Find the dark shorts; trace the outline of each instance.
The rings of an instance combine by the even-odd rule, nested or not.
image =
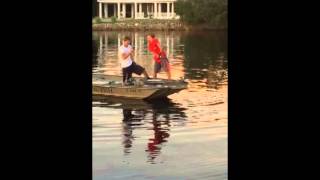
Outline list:
[[[170,71],[169,70],[169,62],[167,58],[165,57],[161,58],[160,59],[161,62],[160,63],[156,62],[155,63],[154,68],[154,72],[157,73],[158,73],[162,70],[166,72]]]
[[[124,82],[130,78],[132,77],[132,73],[134,73],[140,75],[144,72],[145,69],[141,66],[137,64],[134,62],[132,62],[132,63],[129,67],[123,68],[122,67],[123,81]]]

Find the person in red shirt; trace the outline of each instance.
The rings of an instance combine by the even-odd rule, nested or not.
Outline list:
[[[157,78],[157,72],[158,74],[161,70],[161,69],[165,71],[167,73],[168,79],[171,79],[170,65],[167,57],[165,51],[165,49],[161,49],[160,46],[160,42],[156,39],[154,34],[148,34],[147,38],[148,42],[148,49],[153,55],[153,60],[155,61],[154,72],[154,78]]]

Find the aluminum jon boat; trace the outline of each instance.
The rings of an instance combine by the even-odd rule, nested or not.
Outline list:
[[[182,90],[187,88],[188,84],[185,79],[178,80],[156,79],[152,79],[144,80],[144,78],[138,77],[133,78],[133,81],[131,85],[122,85],[122,76],[104,75],[98,75],[94,74],[93,77],[93,97],[113,97],[131,99],[149,100],[165,98],[170,95],[176,93]]]

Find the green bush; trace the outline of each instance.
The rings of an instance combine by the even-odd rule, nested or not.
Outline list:
[[[102,19],[98,17],[94,17],[93,19],[93,23],[97,23],[97,24],[102,22]]]
[[[114,16],[111,17],[111,22],[114,24],[116,21],[118,19]]]

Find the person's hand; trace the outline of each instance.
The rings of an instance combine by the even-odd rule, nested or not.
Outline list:
[[[129,52],[131,55],[134,51],[132,48],[130,48]]]

